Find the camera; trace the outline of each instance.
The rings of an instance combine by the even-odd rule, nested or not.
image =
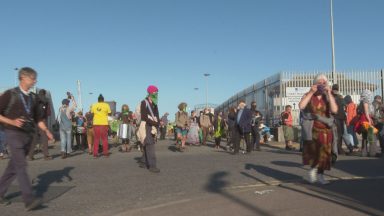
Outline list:
[[[317,85],[317,90],[319,93],[323,93],[325,90],[325,86],[321,84]]]
[[[21,128],[21,130],[29,134],[34,134],[36,131],[36,125],[34,120],[30,118],[23,118],[24,120],[24,122]]]
[[[67,92],[67,96],[69,100],[70,99],[72,98],[72,94],[69,92]]]

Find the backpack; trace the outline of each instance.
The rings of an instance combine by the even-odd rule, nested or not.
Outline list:
[[[37,94],[36,98],[38,106],[39,118],[46,119],[50,116],[51,112],[49,103],[47,102],[46,98],[42,98],[38,95]]]

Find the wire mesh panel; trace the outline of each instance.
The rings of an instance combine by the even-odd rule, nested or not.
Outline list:
[[[228,110],[229,106],[237,106],[239,99],[245,99],[248,107],[252,101],[256,101],[258,110],[260,110],[264,116],[265,123],[272,126],[280,122],[280,115],[286,105],[295,103],[292,111],[294,120],[294,125],[299,125],[299,115],[298,102],[301,98],[290,98],[290,93],[292,90],[296,90],[304,95],[306,89],[308,90],[313,84],[314,78],[319,74],[324,74],[328,79],[330,85],[334,84],[332,77],[332,73],[328,71],[297,72],[283,71],[242,90],[217,107],[221,111]],[[362,90],[369,89],[375,95],[379,95],[383,96],[383,71],[377,70],[353,71],[341,71],[334,74],[338,85],[339,85],[339,91],[343,96],[350,95],[355,103],[358,103]]]

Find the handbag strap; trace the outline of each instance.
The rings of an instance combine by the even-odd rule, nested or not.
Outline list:
[[[148,99],[145,99],[146,105],[148,108],[150,112],[153,119],[155,119],[155,117],[151,107],[148,101],[146,100]]]

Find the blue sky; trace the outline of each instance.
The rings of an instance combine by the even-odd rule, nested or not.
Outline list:
[[[330,19],[330,0],[134,0],[33,0],[0,0],[0,88],[14,86],[16,67],[29,66],[35,68],[39,74],[37,86],[51,91],[54,97],[55,108],[59,106],[67,91],[76,92],[76,81],[81,80],[84,107],[97,100],[97,94],[102,93],[106,100],[116,100],[118,109],[126,102],[133,109],[146,94],[147,85],[153,84],[159,86],[159,106],[161,114],[167,111],[173,113],[177,111],[177,105],[184,100],[192,107],[196,104],[205,103],[205,84],[204,73],[210,73],[208,80],[208,102],[219,104],[246,87],[280,71],[298,71],[331,70]],[[383,14],[384,0],[334,0],[334,14],[336,61],[336,68],[340,70],[357,69],[379,69],[384,67],[384,18]]]

